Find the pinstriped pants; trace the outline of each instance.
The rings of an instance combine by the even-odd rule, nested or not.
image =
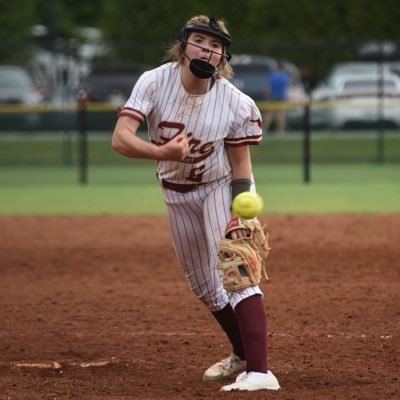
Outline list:
[[[228,292],[223,288],[221,279],[217,268],[219,243],[224,233],[225,228],[231,218],[230,206],[231,202],[231,196],[230,177],[224,177],[210,183],[205,184],[188,193],[181,193],[162,187],[175,252],[191,289],[198,298],[212,311],[218,311],[222,309],[229,303],[234,308],[238,303],[246,298],[255,294],[262,294],[261,289],[257,286],[250,287],[241,292]]]

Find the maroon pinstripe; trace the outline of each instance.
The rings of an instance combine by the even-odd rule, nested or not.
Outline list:
[[[228,293],[223,289],[217,267],[218,247],[225,228],[231,217],[230,207],[231,197],[231,168],[225,146],[235,146],[259,144],[262,139],[261,118],[260,113],[253,100],[241,92],[227,80],[223,78],[215,80],[213,86],[203,95],[192,95],[186,92],[181,82],[180,65],[176,63],[168,63],[146,72],[140,77],[124,107],[118,113],[122,115],[147,118],[149,140],[161,146],[181,132],[189,138],[189,154],[182,162],[170,161],[158,161],[157,166],[157,175],[160,182],[164,179],[173,184],[198,184],[193,191],[182,193],[162,187],[175,250],[191,289],[212,311],[219,311],[230,302],[234,308],[241,300],[257,293],[261,294],[259,286],[251,287],[240,293]]]

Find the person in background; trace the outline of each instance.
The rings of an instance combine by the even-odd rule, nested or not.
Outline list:
[[[284,64],[280,61],[279,61],[276,69],[267,75],[266,82],[266,97],[267,101],[272,103],[264,113],[265,127],[266,133],[270,130],[272,122],[275,122],[275,128],[278,134],[284,134],[286,127],[286,118],[287,114],[286,103],[288,100],[288,90],[291,83],[290,75],[285,71]]]

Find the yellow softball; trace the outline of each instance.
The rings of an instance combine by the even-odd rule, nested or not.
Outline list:
[[[263,200],[259,194],[251,192],[247,191],[248,192],[243,192],[238,195],[233,199],[232,206],[232,210],[235,215],[241,218],[247,219],[251,219],[261,214],[262,210],[263,210],[264,204]]]

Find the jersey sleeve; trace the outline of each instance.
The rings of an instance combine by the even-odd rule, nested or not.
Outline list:
[[[231,131],[225,139],[225,145],[235,146],[254,145],[262,144],[262,119],[261,114],[255,103],[250,97],[246,96],[244,101],[242,101],[236,114],[235,122]]]
[[[157,84],[155,71],[147,71],[140,76],[133,88],[130,96],[125,105],[118,110],[118,116],[127,116],[137,120],[141,123],[143,123],[154,107],[154,101],[156,97]]]

